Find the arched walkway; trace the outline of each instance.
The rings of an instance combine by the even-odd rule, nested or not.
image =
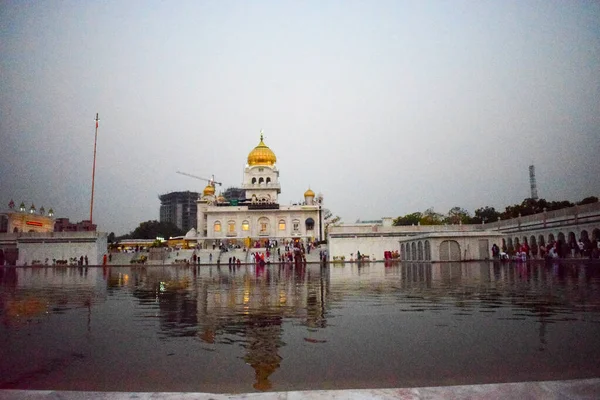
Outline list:
[[[426,261],[430,261],[431,259],[431,246],[429,241],[427,239],[425,242],[425,259]]]

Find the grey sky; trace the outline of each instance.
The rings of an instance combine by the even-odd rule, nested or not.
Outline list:
[[[215,1],[211,2],[89,1],[0,2],[0,202],[3,209],[11,199],[55,208],[57,215],[77,220],[89,218],[95,112],[100,113],[94,218],[100,229],[123,235],[147,219],[158,219],[159,194],[179,190],[201,191],[205,183],[174,173],[179,170],[207,177],[213,174],[226,186],[240,186],[247,155],[258,142],[260,129],[264,129],[266,143],[278,156],[283,204],[300,200],[307,187],[324,194],[327,207],[347,221],[402,215],[432,207],[443,213],[458,205],[471,211],[487,204],[500,210],[529,196],[528,165],[535,164],[540,198],[577,201],[600,191],[600,2],[540,1],[361,2],[351,1]]]

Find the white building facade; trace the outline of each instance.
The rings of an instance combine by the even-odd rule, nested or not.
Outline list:
[[[221,196],[216,196],[214,184],[209,184],[204,190],[202,196],[198,201],[198,242],[200,247],[206,248],[216,243],[230,243],[251,247],[258,241],[264,244],[268,240],[292,240],[313,241],[322,239],[321,214],[321,205],[319,199],[315,199],[315,193],[309,189],[304,193],[304,201],[289,206],[279,205],[278,196],[281,192],[279,177],[279,171],[276,166],[276,157],[272,150],[264,144],[262,132],[260,142],[248,155],[242,186],[245,191],[245,201],[231,203]]]

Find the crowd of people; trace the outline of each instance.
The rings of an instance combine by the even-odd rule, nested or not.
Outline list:
[[[590,239],[586,237],[581,237],[578,241],[572,240],[567,243],[561,240],[550,240],[548,244],[530,246],[526,241],[522,244],[519,244],[513,248],[509,248],[503,240],[502,249],[495,243],[492,247],[492,255],[494,259],[504,260],[525,261],[529,259],[557,259],[574,258],[600,259],[600,241],[596,238]]]

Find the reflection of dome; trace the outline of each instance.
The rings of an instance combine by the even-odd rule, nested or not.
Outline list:
[[[315,194],[310,188],[304,193],[304,197],[314,197],[315,195]]]
[[[263,165],[270,166],[274,165],[276,163],[277,159],[273,151],[269,147],[264,144],[263,139],[263,135],[261,131],[260,143],[249,153],[247,160],[249,166]]]
[[[215,191],[215,190],[214,186],[210,185],[207,185],[204,190],[203,193],[204,196],[210,196],[214,195]]]

